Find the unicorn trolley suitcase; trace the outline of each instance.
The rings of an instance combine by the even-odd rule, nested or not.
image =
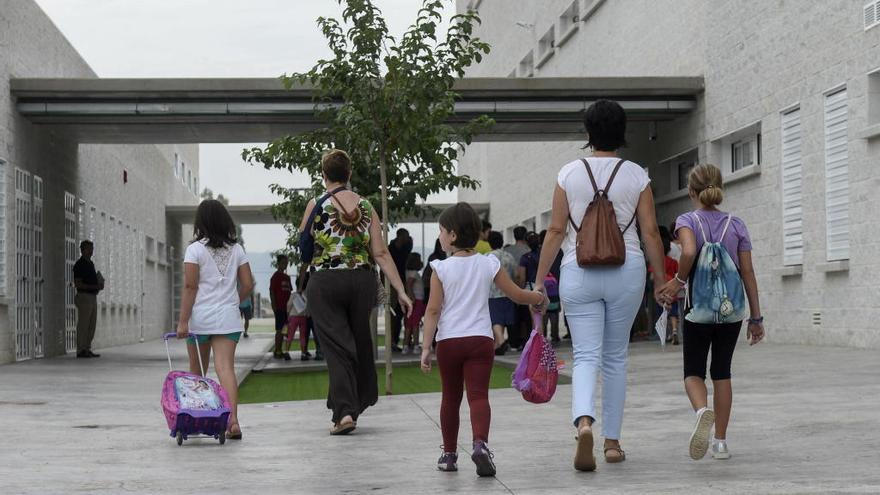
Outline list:
[[[184,371],[174,371],[172,364],[168,342],[168,338],[176,338],[176,333],[167,333],[164,338],[170,371],[165,379],[162,392],[161,403],[171,437],[175,437],[178,445],[182,445],[184,440],[193,435],[204,435],[218,439],[221,445],[225,443],[227,425],[230,412],[229,400],[226,392],[215,380]],[[207,371],[198,352],[200,369]]]

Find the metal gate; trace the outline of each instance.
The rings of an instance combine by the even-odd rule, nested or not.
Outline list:
[[[64,226],[65,237],[64,242],[65,262],[64,267],[65,279],[65,348],[66,352],[73,352],[77,351],[76,340],[76,325],[77,317],[75,303],[75,288],[73,274],[73,268],[78,256],[76,229],[77,224],[76,211],[76,200],[73,194],[65,191],[64,204],[65,221]]]
[[[16,219],[15,230],[16,234],[15,315],[15,350],[16,360],[32,359],[35,355],[35,335],[33,321],[33,234],[32,181],[31,174],[16,167],[15,174],[16,204]]]
[[[33,353],[34,357],[43,357],[44,353],[44,297],[45,285],[43,255],[44,244],[43,237],[44,214],[43,210],[44,188],[43,180],[39,176],[33,175],[33,261],[34,265],[33,272],[33,320],[34,348]]]

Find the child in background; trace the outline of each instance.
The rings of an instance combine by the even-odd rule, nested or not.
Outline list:
[[[284,360],[291,360],[289,350],[297,331],[299,331],[300,340],[301,358],[302,361],[308,361],[312,356],[308,350],[308,346],[310,329],[308,310],[305,304],[305,298],[302,293],[296,292],[289,298],[287,307],[288,317],[286,340],[283,348]],[[301,311],[297,311],[297,304],[302,304]],[[299,287],[299,277],[297,280],[297,287]]]
[[[425,287],[420,272],[423,267],[421,256],[417,253],[411,253],[408,258],[406,266],[406,276],[405,285],[407,294],[413,302],[413,307],[410,316],[406,318],[405,324],[404,347],[403,354],[412,354],[415,347],[415,343],[425,310]]]
[[[441,376],[442,394],[440,415],[443,441],[443,452],[438,462],[438,469],[442,471],[457,471],[457,446],[460,407],[465,385],[470,409],[473,445],[472,458],[479,476],[494,476],[497,471],[487,444],[491,413],[488,398],[488,389],[494,358],[495,344],[488,304],[490,291],[493,283],[508,297],[519,304],[531,304],[541,309],[546,300],[542,292],[522,290],[513,282],[496,257],[478,255],[475,248],[481,229],[481,221],[468,203],[459,203],[443,211],[439,218],[442,249],[451,255],[446,259],[433,261],[430,297],[425,318],[423,343],[431,342],[438,328],[436,353]],[[421,355],[421,366],[424,373],[431,372],[431,347],[424,344]]]
[[[548,323],[550,327],[551,340],[552,346],[558,346],[561,341],[559,334],[559,317],[561,306],[559,292],[559,283],[553,273],[548,273],[544,281],[544,285],[549,301],[546,311],[543,317],[543,325],[542,334],[546,339]]]

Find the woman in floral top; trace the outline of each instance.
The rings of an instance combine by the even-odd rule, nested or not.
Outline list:
[[[330,384],[327,405],[333,411],[331,435],[347,434],[354,430],[359,415],[378,400],[377,379],[369,321],[371,311],[376,304],[377,286],[373,263],[377,263],[397,292],[401,308],[409,315],[412,306],[392,259],[382,239],[380,221],[370,202],[349,190],[340,190],[324,202],[313,223],[314,253],[310,268],[313,272],[306,292],[310,310],[328,366]],[[322,171],[327,191],[337,191],[349,182],[352,170],[350,157],[343,150],[331,150],[322,158]],[[300,230],[304,230],[315,204],[314,200],[307,206]]]

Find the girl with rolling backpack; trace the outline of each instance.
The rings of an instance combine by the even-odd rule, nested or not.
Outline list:
[[[664,287],[662,293],[668,299],[675,298],[682,288],[687,288],[683,335],[683,351],[685,388],[696,415],[696,422],[689,444],[689,454],[695,461],[704,457],[709,448],[709,436],[713,426],[715,430],[712,452],[714,459],[726,459],[730,457],[726,442],[726,434],[732,402],[731,361],[743,322],[749,314],[747,336],[751,346],[765,337],[756,280],[751,257],[751,243],[748,231],[742,220],[717,208],[723,199],[721,170],[711,165],[700,165],[691,171],[688,178],[689,195],[697,209],[678,217],[675,230],[683,248],[678,273]],[[708,408],[708,392],[705,384],[707,356],[711,348],[712,356],[710,370],[714,393],[714,410]]]

